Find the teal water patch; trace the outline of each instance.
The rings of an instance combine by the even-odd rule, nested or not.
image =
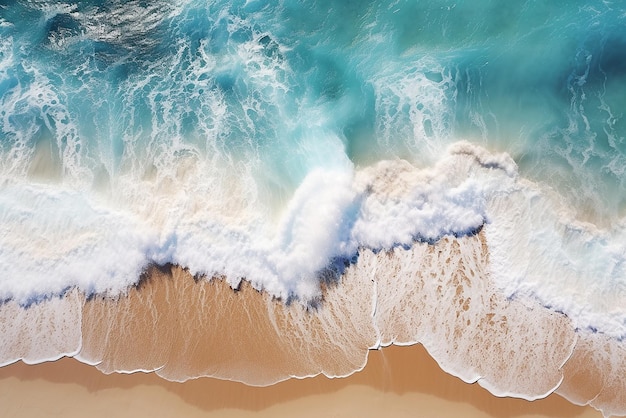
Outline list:
[[[529,1],[503,2],[487,1],[391,2],[211,2],[190,1],[174,6],[167,2],[38,2],[18,1],[0,11],[2,40],[2,142],[5,155],[18,153],[14,169],[29,165],[37,142],[50,134],[55,140],[62,172],[75,177],[104,168],[112,178],[128,167],[145,170],[143,160],[156,167],[189,155],[249,165],[265,188],[289,196],[311,169],[328,164],[345,164],[346,158],[359,167],[398,156],[422,165],[433,164],[449,144],[461,138],[511,153],[521,166],[522,174],[556,187],[576,205],[599,216],[613,216],[624,208],[625,126],[621,112],[626,99],[623,6],[610,2],[544,3]]]
[[[142,159],[158,166],[166,159],[189,154],[254,164],[258,176],[286,193],[293,191],[311,169],[331,160],[343,164],[340,152],[358,166],[397,155],[421,164],[432,163],[449,144],[463,137],[512,154],[520,164],[523,174],[555,185],[579,205],[596,207],[598,214],[612,214],[623,208],[624,124],[621,112],[625,94],[623,10],[614,3],[544,4],[529,1],[418,2],[303,3],[285,2],[188,2],[175,7],[166,2],[33,2],[19,1],[2,9],[3,61],[1,92],[3,108],[3,147],[8,154],[19,149],[25,166],[38,139],[50,134],[55,140],[65,173],[90,171],[104,166],[111,176]]]
[[[509,151],[521,165],[522,173],[536,180],[545,181],[558,189],[584,210],[596,215],[613,217],[623,209],[625,150],[623,122],[619,110],[624,97],[623,58],[623,14],[605,4],[597,7],[586,5],[579,7],[546,8],[538,25],[533,12],[529,19],[518,21],[519,33],[501,43],[497,38],[493,44],[483,49],[463,67],[459,90],[459,134],[481,139],[491,146]]]

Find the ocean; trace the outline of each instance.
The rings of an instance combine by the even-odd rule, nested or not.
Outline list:
[[[0,271],[0,364],[44,362],[68,355],[108,372],[152,371],[175,382],[207,375],[264,386],[292,377],[349,375],[365,366],[368,349],[422,343],[443,369],[468,382],[478,382],[496,395],[535,399],[556,391],[576,404],[591,404],[607,415],[626,414],[626,152],[626,4],[618,1],[352,1],[92,0],[80,1],[7,0],[0,2]]]

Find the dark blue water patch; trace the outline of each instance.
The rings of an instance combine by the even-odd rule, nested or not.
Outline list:
[[[568,108],[569,98],[565,81],[572,71],[568,61],[576,50],[572,49],[565,54],[559,46],[538,47],[525,51],[514,45],[475,51],[451,58],[453,71],[456,75],[457,106],[456,111],[456,130],[462,133],[479,130],[474,136],[481,137],[486,133],[494,144],[501,138],[517,137],[522,132],[528,132],[531,137],[542,131],[552,128],[554,124],[567,119],[563,112]],[[481,115],[484,125],[477,124],[475,115]]]
[[[237,77],[230,73],[220,73],[215,76],[214,81],[216,85],[222,92],[229,93],[233,94],[237,83]]]
[[[596,54],[594,58],[597,62],[597,65],[592,65],[592,68],[597,67],[598,71],[605,74],[605,79],[613,79],[617,78],[622,79],[626,77],[626,35],[617,33],[609,35],[608,39],[604,40],[600,54]]]
[[[580,328],[578,327],[574,329],[574,332],[580,334],[591,334],[605,337],[609,339],[614,340],[622,344],[626,339],[626,335],[609,335],[601,330],[594,326],[586,326],[588,327]]]
[[[359,257],[359,252],[357,252],[349,257],[332,257],[328,265],[317,273],[317,277],[322,284],[328,287],[338,284],[348,268],[353,265],[357,264]]]
[[[74,37],[85,33],[85,30],[81,24],[69,14],[65,13],[60,13],[49,19],[47,21],[45,25],[46,37],[46,42],[60,42],[62,39]]]
[[[163,39],[168,32],[169,21],[165,18],[160,24],[147,26],[132,15],[124,16],[126,5],[152,10],[146,2],[142,7],[141,2],[110,2],[106,4],[97,1],[69,2],[60,2],[44,7],[40,4],[23,1],[18,1],[2,11],[6,16],[1,16],[14,25],[1,29],[6,36],[13,36],[19,46],[16,50],[24,58],[40,62],[43,67],[52,67],[58,73],[68,73],[91,58],[95,58],[99,70],[105,70],[108,66],[125,60],[137,62],[152,61],[163,58],[167,50],[159,47],[164,44],[171,46],[171,38],[165,43]],[[153,13],[166,12],[165,8],[155,7]],[[56,8],[61,11],[56,14],[48,15]],[[114,17],[107,19],[109,13]]]
[[[417,234],[413,236],[414,242],[426,243],[430,245],[434,245],[435,244],[447,236],[452,237],[459,239],[459,238],[472,237],[478,235],[482,230],[486,222],[485,220],[481,225],[461,230],[443,230],[440,234],[435,237],[427,237],[421,234]],[[398,246],[402,246],[407,244],[398,244]]]
[[[344,95],[349,85],[345,65],[333,56],[322,53],[309,53],[305,57],[302,70],[310,81],[310,85],[313,90],[314,98],[326,101],[335,101]]]
[[[621,110],[626,104],[626,36],[621,30],[605,34],[599,39],[593,39],[584,45],[585,49],[581,49],[578,67],[574,76],[569,78],[570,89],[581,92],[590,103],[586,106],[585,110],[593,132],[597,133],[597,139],[604,142],[597,144],[601,149],[613,152],[626,153],[626,144],[624,140],[626,136],[626,121]]]

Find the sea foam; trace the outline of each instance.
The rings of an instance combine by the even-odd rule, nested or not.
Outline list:
[[[235,225],[194,217],[195,224],[179,221],[165,234],[140,217],[121,216],[119,211],[87,209],[96,202],[39,196],[38,204],[52,202],[40,224],[42,240],[31,247],[19,244],[16,238],[32,231],[17,228],[17,219],[27,219],[29,226],[39,225],[22,205],[5,205],[5,246],[23,259],[21,281],[4,280],[5,303],[2,308],[6,335],[3,364],[20,359],[35,363],[70,354],[107,372],[154,371],[168,379],[180,381],[205,375],[265,386],[288,378],[316,375],[345,376],[364,366],[368,350],[388,345],[422,343],[445,370],[469,382],[478,382],[498,396],[543,397],[560,387],[565,363],[578,350],[584,350],[579,334],[591,331],[619,350],[620,324],[620,269],[614,268],[584,293],[584,276],[603,266],[576,264],[581,251],[595,251],[594,258],[605,257],[619,265],[619,225],[609,234],[573,218],[561,206],[551,206],[553,195],[519,176],[515,163],[505,154],[494,154],[467,142],[456,143],[433,168],[417,168],[405,161],[387,161],[356,171],[349,166],[337,171],[313,171],[302,183],[278,221],[246,231],[241,221]],[[230,326],[275,335],[279,352],[267,358],[233,348],[242,342],[224,330]],[[71,254],[96,265],[110,259],[89,259],[121,247],[125,250],[114,257],[127,262],[105,264],[90,275],[76,276]],[[183,265],[187,271],[175,270],[172,277],[151,268],[148,282],[139,282],[139,271],[127,269],[152,263]],[[530,273],[535,267],[546,276],[569,280],[574,295],[551,294],[555,281],[543,282]],[[81,217],[66,217],[57,200],[84,206]],[[620,400],[613,397],[593,405],[622,414]],[[190,276],[220,277],[247,296],[239,297],[216,279],[195,281]],[[226,345],[223,351],[199,355],[198,344],[210,346],[211,341]],[[324,273],[333,260],[342,260],[331,282]],[[38,300],[23,289],[35,283],[34,289],[47,289]],[[557,249],[568,260],[555,263],[548,249]],[[45,253],[46,263],[32,264],[19,250],[33,258]],[[526,239],[522,253],[514,252],[515,240]],[[174,333],[169,324],[188,321],[188,325]],[[43,329],[50,329],[51,343],[38,337]],[[70,280],[53,280],[37,267]],[[601,361],[609,367],[621,367],[619,359]],[[7,319],[17,312],[23,320],[9,325]],[[561,390],[573,399],[577,397],[565,385]],[[244,323],[236,319],[240,310],[246,311]],[[529,236],[528,230],[541,231],[538,237]],[[104,289],[96,288],[98,281],[109,284]],[[325,361],[332,350],[335,363]],[[121,238],[118,225],[127,225]],[[52,296],[74,289],[61,298]],[[128,231],[148,231],[135,236]],[[530,216],[538,225],[528,226]]]
[[[431,169],[417,169],[404,161],[384,162],[356,172],[348,165],[341,169],[312,171],[301,184],[278,220],[265,220],[259,215],[225,223],[211,211],[189,213],[189,207],[198,197],[173,198],[162,211],[162,224],[132,212],[133,207],[112,207],[80,194],[61,191],[47,185],[24,187],[9,183],[3,186],[3,262],[8,273],[0,288],[2,298],[24,304],[77,287],[87,294],[98,293],[120,294],[138,280],[141,270],[151,263],[172,263],[188,267],[192,274],[228,277],[233,288],[245,277],[257,288],[284,299],[300,298],[304,303],[320,296],[318,276],[334,259],[352,260],[364,249],[389,250],[397,246],[409,247],[416,241],[435,242],[445,236],[472,235],[484,227],[491,254],[490,275],[507,297],[528,296],[571,317],[579,328],[590,328],[618,338],[625,334],[623,313],[618,308],[624,285],[622,230],[619,225],[606,233],[576,220],[552,202],[550,192],[543,193],[538,185],[519,178],[514,162],[505,155],[496,155],[463,141],[452,146],[446,156]],[[156,208],[162,197],[157,194],[149,207]]]

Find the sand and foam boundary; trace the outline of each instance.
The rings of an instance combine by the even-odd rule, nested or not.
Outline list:
[[[576,404],[590,404],[608,414],[624,414],[623,368],[626,361],[621,343],[599,335],[575,332],[567,317],[530,301],[505,298],[489,281],[487,245],[482,232],[472,236],[442,239],[436,244],[418,244],[385,252],[362,251],[356,264],[349,266],[339,282],[325,286],[323,300],[315,309],[295,302],[288,305],[252,288],[245,280],[235,292],[222,280],[197,279],[179,267],[152,268],[147,278],[125,294],[114,298],[94,297],[87,300],[75,291],[25,309],[8,303],[2,306],[3,355],[7,363],[20,359],[33,363],[70,355],[107,373],[149,371],[174,382],[208,376],[260,386],[275,386],[292,377],[304,378],[321,374],[331,377],[346,377],[365,367],[370,350],[389,345],[422,344],[445,371],[467,382],[476,382],[498,396],[512,396],[530,399],[544,398],[555,390]],[[10,322],[6,315],[17,315]]]

